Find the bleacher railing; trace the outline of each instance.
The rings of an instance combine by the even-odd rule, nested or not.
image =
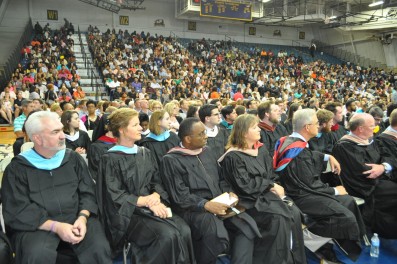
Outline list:
[[[90,59],[91,59],[91,55],[89,52],[88,55],[85,51],[85,48],[82,41],[81,32],[79,26],[78,28],[78,34],[80,45],[81,52],[83,57],[84,65],[85,69],[87,69],[87,73],[88,77],[91,81],[90,86],[91,84],[92,90],[93,91],[95,91],[95,100],[98,101],[100,90],[101,85],[98,81],[98,77],[94,69],[96,69]]]
[[[354,53],[344,50],[340,48],[331,46],[323,42],[316,40],[314,40],[314,42],[317,46],[317,50],[321,49],[321,50],[346,62],[351,62],[351,63],[360,65],[366,67],[370,66],[370,64],[373,68],[374,66],[382,68],[385,65],[381,65],[380,63],[365,57],[361,56],[356,53]]]
[[[0,88],[4,88],[6,85],[11,79],[14,70],[21,61],[22,55],[21,51],[25,44],[31,40],[33,33],[33,27],[31,19],[30,18],[26,25],[18,43],[15,47],[14,50],[9,57],[7,61],[4,65],[0,65],[0,69],[3,68],[2,71],[0,75]]]

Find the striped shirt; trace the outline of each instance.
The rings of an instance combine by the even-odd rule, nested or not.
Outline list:
[[[22,131],[22,128],[26,119],[26,117],[23,112],[21,115],[17,117],[14,121],[14,132],[21,131]]]

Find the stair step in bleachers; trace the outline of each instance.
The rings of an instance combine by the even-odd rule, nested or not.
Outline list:
[[[81,43],[78,34],[75,34],[71,36],[75,43],[73,50],[76,57],[76,65],[81,78],[80,81],[80,85],[85,93],[88,99],[96,99],[96,84],[99,83],[98,92],[98,99],[102,98],[106,92],[103,82],[96,68],[93,64],[93,60],[89,51],[88,46],[86,35],[81,35]],[[92,77],[91,70],[95,72],[96,76],[94,80],[91,80]],[[87,57],[84,61],[82,47]],[[94,87],[92,86],[92,82],[94,82]],[[83,47],[79,46],[83,43]]]

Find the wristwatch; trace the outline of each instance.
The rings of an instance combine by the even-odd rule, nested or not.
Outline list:
[[[86,218],[87,222],[89,217],[87,214],[80,212],[78,215],[78,217],[82,216]]]

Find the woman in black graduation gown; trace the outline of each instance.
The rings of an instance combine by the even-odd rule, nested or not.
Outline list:
[[[179,146],[180,140],[178,136],[173,132],[169,130],[171,122],[169,114],[164,110],[159,110],[154,112],[151,116],[149,123],[149,128],[150,132],[145,138],[140,141],[140,145],[145,147],[149,149],[157,162],[157,164],[159,167],[161,162],[163,157],[168,151],[174,147]]]
[[[97,139],[95,140],[93,137],[93,142],[90,147],[88,153],[87,152],[88,166],[92,177],[96,182],[97,178],[97,175],[99,162],[103,154],[104,154],[111,148],[116,144],[117,140],[113,135],[111,131],[108,131],[108,118],[109,114],[105,114],[99,121],[97,128],[96,126],[96,131],[95,135]]]
[[[284,122],[284,124],[283,124],[286,129],[288,133],[288,134],[292,134],[293,130],[292,123],[293,114],[298,110],[302,109],[301,104],[299,103],[292,103],[289,108],[288,111],[288,116],[286,120]]]
[[[124,108],[115,111],[109,117],[109,129],[117,139],[117,144],[101,157],[99,166],[97,184],[98,203],[109,240],[114,250],[120,247],[127,241],[131,242],[133,246],[133,257],[137,263],[161,263],[180,263],[195,263],[189,226],[182,219],[176,216],[170,217],[167,207],[169,196],[161,184],[157,164],[147,148],[135,146],[135,142],[141,138],[141,128],[139,124],[138,114],[135,110]]]
[[[66,140],[66,148],[72,149],[80,154],[87,154],[91,145],[91,141],[86,131],[79,130],[79,124],[80,120],[77,111],[66,111],[62,113],[61,120],[62,124],[64,125],[63,130],[65,134]]]
[[[271,158],[265,146],[259,142],[260,136],[260,130],[257,117],[247,114],[238,117],[235,121],[229,140],[227,147],[227,151],[219,160],[221,167],[221,174],[230,185],[233,191],[239,198],[239,204],[247,209],[246,212],[255,219],[263,238],[255,240],[254,263],[306,263],[301,225],[300,212],[295,206],[288,206],[284,193],[284,189],[273,181],[278,177],[273,173]]]

